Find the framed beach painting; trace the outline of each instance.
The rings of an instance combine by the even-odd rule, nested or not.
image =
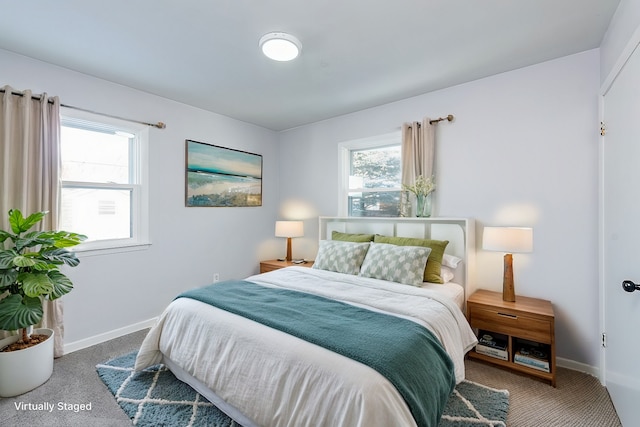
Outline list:
[[[242,151],[190,140],[186,140],[186,207],[239,207],[262,206],[262,155]]]

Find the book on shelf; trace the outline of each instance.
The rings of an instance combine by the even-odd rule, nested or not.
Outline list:
[[[500,334],[482,330],[480,330],[478,336],[478,344],[488,347],[495,348],[501,350],[506,350],[508,345],[507,336]]]
[[[480,344],[476,344],[475,350],[477,353],[496,358],[503,360],[507,360],[509,359],[507,350],[501,350],[493,347],[487,346]]]
[[[549,362],[544,360],[524,356],[516,352],[514,356],[514,363],[529,367],[535,369],[546,372],[550,372]]]
[[[546,372],[550,372],[549,353],[548,345],[522,340],[517,340],[515,344],[514,362],[521,365]]]
[[[509,360],[508,349],[507,351],[508,344],[508,340],[506,336],[501,334],[480,330],[478,336],[478,343],[475,348],[476,352],[482,354],[504,360]]]

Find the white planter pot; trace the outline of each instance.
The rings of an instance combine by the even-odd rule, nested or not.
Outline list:
[[[0,352],[0,397],[12,397],[25,393],[38,387],[48,380],[52,374],[53,370],[54,352],[54,331],[50,329],[34,329],[33,333],[38,334],[49,335],[48,339],[37,345],[21,350],[10,352]],[[0,348],[13,343],[19,340],[20,336],[13,336],[0,340]]]

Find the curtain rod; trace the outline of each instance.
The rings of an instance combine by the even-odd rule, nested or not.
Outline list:
[[[432,119],[428,122],[432,125],[436,124],[439,122],[446,120],[450,122],[454,119],[454,116],[450,114],[445,117],[441,117],[436,119]],[[421,123],[419,122],[417,122],[417,126],[420,127],[421,127]]]
[[[145,125],[158,128],[159,129],[165,129],[167,125],[163,122],[151,123],[142,121],[129,119],[113,115],[98,112],[87,109],[77,107],[69,105],[63,104],[61,102],[60,106],[63,107],[76,110],[90,113],[107,117],[131,122]]]
[[[60,106],[66,108],[74,109],[80,111],[86,112],[103,116],[145,125],[158,128],[159,129],[166,129],[166,124],[162,122],[152,123],[141,121],[129,119],[113,115],[111,115],[94,111],[73,106],[60,103]],[[21,92],[11,91],[11,95],[24,96],[24,93]],[[35,100],[41,100],[42,96],[40,95],[32,95],[31,98]],[[46,101],[53,104],[53,102],[50,98]],[[0,92],[5,92],[5,89],[0,88]]]
[[[454,119],[454,116],[450,114],[445,117],[441,117],[437,119],[430,120],[429,124],[434,124],[444,120],[446,120],[450,122]]]

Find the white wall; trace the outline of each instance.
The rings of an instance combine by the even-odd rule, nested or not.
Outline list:
[[[211,283],[214,272],[218,272],[221,279],[242,278],[258,272],[259,260],[274,256],[274,245],[279,242],[273,236],[274,224],[277,217],[279,158],[277,148],[277,135],[272,131],[128,88],[0,50],[0,85],[8,84],[19,90],[30,89],[35,93],[46,92],[60,97],[62,103],[118,116],[150,122],[164,121],[167,125],[165,130],[151,129],[149,149],[150,193],[150,232],[152,244],[148,250],[101,256],[81,256],[81,265],[68,271],[76,290],[64,297],[66,343],[72,343],[147,320],[158,315],[177,293],[190,288]],[[263,155],[263,206],[250,208],[186,208],[184,200],[185,138],[247,151]]]
[[[593,366],[599,366],[597,226],[598,170],[598,123],[599,54],[598,49],[559,59],[298,128],[281,133],[279,148],[283,166],[280,172],[281,214],[305,219],[305,237],[294,240],[296,255],[313,258],[317,244],[317,215],[338,215],[338,144],[344,141],[389,133],[398,130],[402,122],[454,114],[456,121],[437,125],[437,184],[434,215],[472,217],[478,221],[477,241],[481,242],[482,225],[528,225],[534,227],[534,253],[514,255],[517,294],[552,300],[556,314],[557,356]],[[478,287],[501,290],[502,255],[479,250],[478,256]]]

